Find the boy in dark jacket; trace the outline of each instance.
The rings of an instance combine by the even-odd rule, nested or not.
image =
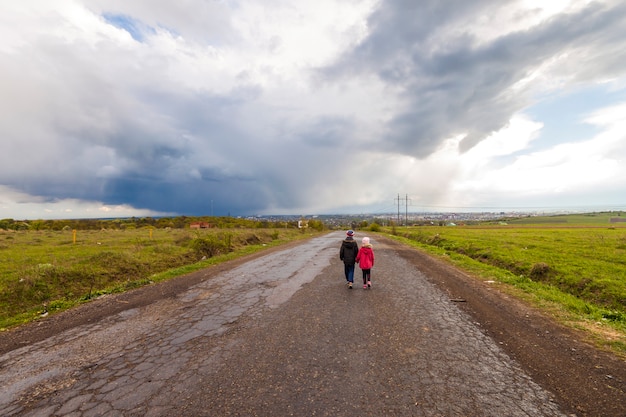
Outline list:
[[[355,267],[356,258],[359,250],[358,246],[354,238],[354,231],[348,229],[347,236],[342,242],[340,250],[340,258],[344,263],[344,270],[345,276],[347,283],[349,289],[352,289]]]

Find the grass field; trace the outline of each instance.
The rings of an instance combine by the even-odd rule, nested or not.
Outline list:
[[[48,313],[66,309],[103,294],[123,291],[202,268],[212,264],[310,235],[296,228],[212,229],[201,230],[141,228],[121,230],[65,230],[61,231],[45,230],[10,231],[0,230],[0,329],[30,321]]]
[[[563,216],[514,220],[498,225],[400,227],[380,230],[389,233],[395,237],[443,258],[480,278],[505,284],[520,296],[545,309],[569,324],[591,331],[600,343],[626,355],[626,225],[609,224],[606,216]]]
[[[626,223],[611,223],[611,219],[626,220],[626,212],[600,212],[598,213],[570,214],[543,216],[535,216],[510,219],[509,223],[513,225],[527,225],[534,226],[545,225],[562,226],[566,225],[575,226],[584,226],[609,227],[613,225],[618,226],[622,225],[626,227]]]

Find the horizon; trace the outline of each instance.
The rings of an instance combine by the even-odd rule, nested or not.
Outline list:
[[[388,217],[392,219],[399,217],[404,220],[406,216],[426,216],[491,215],[495,218],[512,216],[519,217],[524,217],[530,215],[534,215],[538,217],[548,217],[564,215],[579,215],[608,214],[615,213],[617,214],[626,213],[626,209],[613,209],[583,210],[562,209],[550,210],[537,210],[517,209],[519,210],[488,211],[409,211],[377,213],[343,213],[305,214],[274,214],[240,215],[228,215],[224,216],[212,215],[187,215],[183,214],[179,215],[137,216],[117,217],[96,217],[74,218],[6,218],[0,219],[0,221],[10,220],[14,222],[57,221],[87,221],[91,220],[106,221],[140,219],[151,218],[149,219],[186,218],[223,218],[244,219],[283,218],[291,218],[295,219],[329,217],[344,217],[373,218]]]

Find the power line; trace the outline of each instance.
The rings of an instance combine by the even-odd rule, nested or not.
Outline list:
[[[399,193],[397,197],[394,201],[397,201],[398,213],[398,224],[401,224],[400,219],[400,202],[403,201],[405,202],[405,225],[409,224],[408,223],[408,205],[409,201],[408,194],[406,194],[404,198],[401,198]]]

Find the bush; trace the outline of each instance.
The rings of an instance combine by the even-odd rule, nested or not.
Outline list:
[[[221,240],[215,236],[208,236],[204,238],[196,238],[190,241],[190,246],[199,257],[205,257],[210,258],[220,254],[230,252],[230,237],[226,242]]]
[[[533,265],[530,272],[530,277],[534,280],[545,280],[548,276],[551,270],[550,266],[547,264],[543,262],[539,262],[534,264]]]

